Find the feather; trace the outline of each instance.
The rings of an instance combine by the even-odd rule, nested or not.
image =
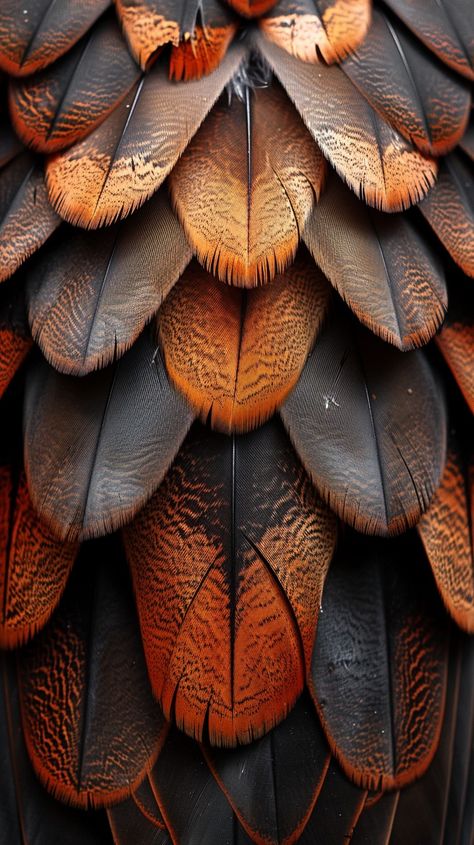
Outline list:
[[[9,95],[10,112],[15,130],[24,143],[41,152],[51,153],[68,146],[84,137],[105,119],[115,106],[123,100],[140,75],[140,71],[131,57],[113,17],[106,16],[76,47],[57,63],[32,77],[12,80],[10,84]]]
[[[409,537],[391,541],[370,539],[349,535],[331,567],[325,586],[312,663],[312,689],[320,718],[331,748],[347,775],[363,786],[373,790],[398,788],[411,782],[426,771],[436,751],[442,723],[447,675],[447,625],[428,567],[418,544],[411,542]]]
[[[48,65],[69,50],[94,23],[110,3],[110,0],[82,0],[78,2],[70,1],[57,3],[50,0],[36,0],[25,7],[25,3],[17,0],[2,0],[0,11],[0,68],[13,75],[26,76]]]
[[[237,27],[234,15],[216,0],[115,0],[118,15],[131,51],[134,56],[143,69],[147,67],[160,49],[168,44],[173,45],[172,56],[172,64],[177,61],[179,56],[188,69],[195,62],[204,68],[204,74],[214,70],[225,53],[228,45]],[[190,51],[181,49],[187,45],[191,47]],[[180,78],[174,71],[172,75]],[[186,72],[183,77],[188,78]]]
[[[149,775],[148,774],[132,794],[131,799],[139,810],[152,824],[154,826],[165,830],[166,828],[161,812],[158,806],[157,801]]]
[[[290,845],[297,842],[312,812],[327,772],[331,756],[310,698],[306,694],[298,702],[284,721],[266,736],[250,745],[230,750],[204,748],[204,753],[210,768],[251,840],[258,845]]]
[[[62,233],[62,239],[46,248],[27,273],[27,292],[29,316],[32,333],[48,361],[60,371],[82,375],[108,364],[121,355],[134,343],[188,263],[192,254],[179,224],[173,215],[165,191],[160,191],[131,218],[104,231],[88,233],[78,230]]]
[[[426,46],[446,64],[469,79],[474,79],[474,23],[472,12],[471,0],[421,0],[385,0],[386,3]]]
[[[346,60],[343,66],[344,71],[377,112],[424,153],[436,155],[444,154],[458,143],[466,128],[471,106],[470,86],[447,68],[442,65],[398,24],[382,12],[375,9],[371,29],[367,37],[354,55]]]
[[[191,37],[183,41],[177,46],[173,46],[171,50],[169,73],[171,79],[184,80],[198,79],[216,70],[224,57],[233,38],[237,31],[238,25],[236,20],[231,18],[222,26],[196,26]],[[220,6],[218,11],[222,14],[223,10]],[[218,3],[213,3],[216,7]]]
[[[24,261],[36,251],[58,227],[60,220],[49,203],[44,184],[42,171],[30,154],[25,153],[12,160],[0,173],[0,283],[12,275]]]
[[[19,279],[15,277],[9,281],[2,284],[0,291],[0,398],[1,398],[29,353],[33,344],[27,322],[23,288]]]
[[[460,145],[463,151],[468,155],[470,159],[474,162],[474,116],[472,116],[468,127],[460,142]]]
[[[165,821],[173,842],[182,845],[247,845],[252,845],[252,841],[242,829],[223,793],[220,789],[205,762],[198,746],[174,729],[170,734],[152,772],[151,779],[158,797]]]
[[[437,171],[437,162],[420,154],[394,129],[382,120],[350,81],[340,68],[332,66],[304,64],[261,37],[258,40],[258,49],[268,62],[294,102],[305,123],[324,154],[352,189],[369,204],[390,211],[398,211],[420,200],[434,183]]]
[[[151,696],[127,573],[121,563],[116,544],[98,544],[84,547],[81,563],[75,571],[62,603],[46,629],[22,651],[19,667],[21,712],[27,749],[35,771],[41,781],[54,796],[80,807],[103,806],[125,799],[153,766],[166,733],[164,719]]]
[[[447,307],[447,291],[442,266],[406,215],[394,214],[389,216],[369,208],[352,194],[332,172],[323,195],[307,223],[303,237],[315,260],[360,321],[385,340],[404,350],[426,343],[440,327]]]
[[[474,519],[474,504],[471,491],[474,487],[474,467],[466,467],[458,447],[452,445],[449,450],[443,477],[430,506],[418,525],[418,530],[433,571],[439,591],[448,610],[458,625],[470,633],[474,633],[474,537],[471,532]]]
[[[3,126],[0,129],[0,168],[3,168],[7,164],[23,150],[23,146],[17,137],[15,133],[8,123],[5,122]]]
[[[279,0],[260,22],[260,27],[267,38],[301,61],[316,63],[322,60],[328,64],[339,62],[360,45],[365,37],[370,24],[371,12],[371,0]]]
[[[295,385],[330,305],[330,286],[308,256],[301,253],[294,265],[269,286],[249,291],[224,286],[195,263],[190,266],[163,305],[158,316],[158,331],[168,374],[175,385],[188,399],[195,411],[217,429],[228,432],[249,430],[269,418]]]
[[[340,769],[336,762],[332,759],[323,782],[319,795],[312,814],[297,844],[299,845],[344,845],[351,841],[351,836],[365,802],[366,792],[358,788],[347,779]]]
[[[161,65],[155,66],[101,125],[86,138],[64,152],[53,155],[47,164],[46,175],[50,199],[59,214],[73,224],[93,228],[121,219],[137,208],[155,192],[169,173],[228,82],[237,70],[245,54],[244,47],[236,46],[228,54],[214,74],[201,80],[178,85],[167,79],[165,68]]]
[[[445,837],[442,845],[458,845],[463,842],[469,845],[469,836],[462,840],[461,831],[463,820],[465,803],[468,796],[468,783],[470,759],[474,748],[474,641],[466,637],[460,639],[461,656],[460,681],[456,722],[452,755],[448,802],[445,819]]]
[[[283,421],[300,457],[321,495],[342,519],[364,532],[380,534],[400,533],[417,522],[427,507],[441,479],[445,461],[447,424],[445,400],[438,381],[421,351],[402,353],[385,344],[341,314],[329,322],[318,339],[296,387],[281,409]]]
[[[18,647],[45,625],[59,601],[64,589],[77,553],[77,545],[58,541],[42,523],[31,505],[24,473],[16,473],[6,466],[1,466],[0,474],[0,647]]]
[[[125,548],[131,567],[149,673],[154,691],[168,719],[173,716],[178,726],[199,739],[207,732],[211,743],[228,746],[260,736],[284,718],[303,688],[305,667],[310,658],[323,582],[334,550],[336,531],[334,518],[317,498],[277,420],[245,436],[228,438],[196,427],[155,496],[130,526],[124,529]]]
[[[59,832],[61,845],[105,845],[110,841],[97,813],[83,813],[62,804],[51,797],[40,784],[33,771],[25,748],[20,720],[18,691],[15,661],[13,657],[2,654],[0,658],[0,746],[2,750],[2,765],[0,769],[0,787],[2,798],[0,805],[0,838],[3,845],[51,845],[57,841]]]
[[[351,841],[351,845],[389,845],[391,833],[396,812],[400,793],[399,792],[383,793],[375,802],[370,802],[370,796],[367,797],[366,803],[357,824]]]
[[[419,206],[422,213],[443,245],[454,260],[468,276],[474,277],[474,180],[471,165],[457,153],[452,153],[443,160],[436,185]]]
[[[325,160],[281,87],[275,83],[269,87],[244,90],[243,100],[234,96],[230,103],[224,98],[213,110],[186,150],[170,177],[172,200],[188,237],[201,262],[221,279],[240,286],[251,287],[269,280],[288,265],[295,256],[301,231],[321,191],[325,169]]]
[[[138,845],[173,845],[167,830],[155,826],[147,819],[142,814],[131,798],[106,810],[113,838],[114,845],[129,845],[134,842]]]
[[[462,280],[461,285],[456,289],[453,284],[450,293],[450,301],[449,316],[445,322],[440,333],[436,337],[436,342],[458,385],[470,410],[474,415],[474,322],[473,313],[474,298],[469,286],[469,280]]]
[[[263,14],[275,5],[276,0],[227,0],[228,4],[234,8],[237,12],[245,17],[257,17]]]
[[[459,655],[453,654],[450,661],[443,724],[435,755],[428,771],[420,781],[410,785],[401,791],[393,826],[390,845],[437,845],[444,842],[443,834],[449,791],[449,782],[454,743],[456,720],[456,713],[459,700],[460,668]]]
[[[162,480],[190,426],[193,416],[185,403],[169,385],[163,365],[147,330],[128,354],[105,370],[80,379],[59,374],[42,361],[29,373],[25,399],[25,466],[31,498],[40,515],[61,538],[73,539],[108,532],[132,518]]]

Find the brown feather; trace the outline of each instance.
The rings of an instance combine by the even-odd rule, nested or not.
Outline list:
[[[436,341],[462,392],[467,403],[474,415],[474,323],[468,310],[464,315],[457,314],[445,322],[441,331],[436,337]]]

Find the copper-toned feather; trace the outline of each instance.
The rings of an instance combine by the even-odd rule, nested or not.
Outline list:
[[[60,537],[76,538],[110,532],[135,514],[160,483],[188,430],[194,416],[182,398],[169,385],[164,368],[149,331],[145,332],[129,353],[108,368],[80,379],[59,374],[43,361],[28,373],[25,403],[25,464],[31,498],[40,514]]]
[[[19,2],[15,0],[2,0],[0,11],[0,67],[13,75],[25,76],[46,66],[61,56],[75,44],[110,4],[110,0],[64,0],[60,3],[49,0],[34,0],[34,2]]]
[[[41,246],[59,225],[60,219],[49,203],[43,180],[43,173],[37,162],[27,153],[23,153],[8,164],[0,173],[0,281],[4,281],[16,271],[21,264]]]
[[[420,521],[418,528],[440,592],[446,607],[458,625],[470,633],[474,633],[474,537],[472,530],[474,515],[474,503],[472,494],[474,485],[474,468],[467,468],[459,450],[453,445],[449,450],[443,477],[429,508]]]
[[[153,766],[166,733],[165,722],[150,692],[129,581],[117,554],[117,547],[112,544],[84,547],[84,556],[57,612],[45,630],[22,651],[20,665],[20,696],[23,726],[29,755],[40,781],[57,797],[81,807],[106,805],[125,799]]]
[[[240,14],[246,17],[257,17],[263,14],[275,5],[276,0],[226,0],[226,2],[236,10]]]
[[[399,534],[417,522],[428,505],[441,479],[446,453],[447,416],[445,398],[429,364],[421,351],[400,353],[341,315],[330,321],[318,339],[296,387],[281,409],[283,420],[297,451],[323,497],[342,519],[364,532],[382,534]]]
[[[418,152],[392,127],[380,118],[340,68],[332,66],[304,64],[259,36],[258,48],[268,62],[294,102],[308,128],[324,154],[353,190],[369,204],[388,211],[401,210],[420,200],[434,183],[437,171],[437,163]]]
[[[474,79],[474,19],[471,0],[384,0],[387,4],[427,47],[431,50],[446,64],[469,79]]]
[[[204,754],[210,767],[244,828],[253,842],[259,845],[291,845],[296,842],[304,829],[318,799],[331,759],[328,746],[309,697],[306,692],[284,721],[268,734],[250,745],[228,750],[204,747]]]
[[[350,842],[354,828],[363,809],[366,798],[366,791],[357,787],[347,779],[334,759],[332,758],[325,777],[312,814],[298,841],[298,845],[314,845],[321,843],[329,845],[343,845]],[[372,841],[369,845],[376,845]]]
[[[334,173],[330,173],[323,195],[307,223],[303,237],[313,256],[327,277],[360,320],[383,339],[404,350],[426,343],[440,327],[447,307],[447,289],[441,264],[411,222],[402,214],[387,215],[371,209],[355,197]]]
[[[465,130],[469,117],[471,101],[470,88],[467,82],[442,65],[399,25],[382,12],[375,9],[370,32],[353,57],[349,57],[343,66],[343,70],[375,109],[405,137],[411,141],[424,153],[437,155],[445,153],[459,142]]]
[[[30,351],[33,343],[27,322],[22,282],[19,278],[15,277],[2,285],[0,291],[0,398],[1,398]]]
[[[275,82],[271,87],[244,89],[243,100],[234,95],[231,103],[224,97],[211,113],[186,150],[170,176],[172,199],[189,239],[201,262],[225,281],[241,286],[250,287],[269,280],[290,263],[296,252],[301,231],[321,191],[325,170],[323,157],[285,93]]]
[[[370,23],[371,13],[371,0],[279,0],[260,22],[260,26],[267,38],[300,60],[312,63],[319,62],[321,58],[328,64],[340,61],[357,48],[365,37]]]
[[[271,285],[250,292],[224,286],[195,263],[190,265],[163,305],[158,316],[158,332],[167,370],[173,383],[187,397],[197,414],[216,428],[227,432],[248,430],[265,421],[284,400],[296,383],[327,311],[330,301],[330,287],[308,254],[300,253],[295,263],[284,273],[277,276]]]
[[[123,100],[140,75],[140,71],[130,55],[114,19],[107,16],[69,53],[57,63],[32,77],[11,81],[9,93],[10,112],[15,130],[24,143],[42,152],[54,152],[79,140],[86,135],[105,119],[115,106]]]
[[[214,74],[201,80],[178,84],[169,80],[162,64],[155,66],[101,125],[85,139],[64,152],[55,155],[49,160],[46,170],[48,189],[51,200],[60,214],[71,223],[93,228],[122,218],[137,208],[156,191],[170,171],[231,77],[237,70],[245,52],[241,46],[235,46],[228,54]]]
[[[144,70],[157,52],[167,44],[173,45],[171,64],[172,77],[180,78],[188,78],[210,72],[218,66],[237,27],[234,15],[222,4],[215,0],[115,0],[119,18],[132,53]]]
[[[306,665],[310,659],[322,588],[335,545],[335,519],[316,496],[279,423],[274,421],[246,436],[228,438],[197,427],[182,448],[169,474],[151,501],[124,532],[125,544],[132,571],[150,679],[167,717],[173,717],[180,728],[199,739],[206,732],[213,744],[230,746],[259,736],[283,719],[302,690]]]
[[[165,829],[157,827],[141,813],[131,797],[125,801],[108,809],[107,814],[113,839],[114,845],[129,845],[133,843],[141,845],[172,845],[172,841],[168,833]]]
[[[442,243],[453,259],[468,276],[474,277],[474,180],[471,165],[459,153],[455,152],[446,157],[441,164],[439,175],[436,185],[420,205],[420,209]]]
[[[463,312],[455,312],[445,323],[440,333],[436,336],[436,341],[467,403],[474,415],[474,320],[471,315],[471,306],[468,299],[467,310]]]
[[[130,347],[159,306],[190,260],[191,252],[181,228],[171,210],[166,194],[162,189],[131,218],[101,232],[63,231],[61,240],[46,248],[29,270],[27,281],[29,316],[32,333],[47,359],[60,371],[82,375],[112,362]]]
[[[59,601],[64,589],[77,553],[77,545],[58,541],[41,521],[31,505],[24,473],[15,473],[6,466],[0,468],[0,645],[4,647],[17,647],[37,632],[48,620]]]
[[[380,794],[375,801],[373,795],[369,792],[362,812],[357,822],[350,845],[389,845],[391,833],[396,812],[400,793],[396,791]]]
[[[446,620],[420,546],[410,538],[388,541],[369,539],[348,533],[344,544],[333,562],[325,585],[312,663],[312,689],[319,714],[331,748],[348,776],[367,788],[376,790],[398,787],[413,781],[425,772],[435,754],[442,726],[447,677],[448,643]]]

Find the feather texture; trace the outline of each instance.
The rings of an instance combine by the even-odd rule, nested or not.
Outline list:
[[[351,840],[353,830],[365,804],[366,791],[358,788],[345,777],[335,760],[331,760],[312,814],[299,840],[298,845],[315,845],[320,842],[326,845],[344,845]]]
[[[440,327],[447,307],[447,291],[442,266],[413,225],[404,215],[386,215],[371,209],[353,195],[332,172],[323,195],[307,223],[303,237],[315,260],[360,321],[385,340],[404,350],[426,343]]]
[[[113,838],[114,845],[130,845],[130,843],[139,843],[139,845],[173,845],[167,831],[154,825],[144,817],[132,799],[127,800],[107,810],[107,814]]]
[[[227,745],[250,741],[283,719],[303,688],[305,667],[310,658],[322,588],[335,545],[335,519],[317,499],[280,426],[274,421],[246,436],[228,438],[196,428],[179,455],[161,487],[132,524],[124,529],[125,545],[133,577],[148,668],[154,691],[168,719],[173,716],[179,728],[200,739],[206,731],[212,744]]]
[[[192,264],[167,298],[158,315],[158,329],[167,371],[173,383],[189,400],[195,411],[217,429],[228,432],[249,430],[269,418],[295,385],[328,309],[330,301],[330,287],[308,255],[301,255],[287,272],[278,276],[270,286],[247,292],[222,285],[196,264]]]
[[[244,90],[243,101],[234,95],[230,104],[225,98],[215,107],[191,142],[170,176],[172,199],[189,240],[202,263],[224,281],[247,287],[268,281],[291,262],[296,252],[301,231],[321,191],[325,170],[323,157],[280,85],[274,83],[269,87]]]
[[[377,796],[377,800],[374,801],[373,796],[369,794],[362,812],[357,822],[353,836],[351,840],[351,845],[389,845],[394,819],[396,812],[400,793],[396,791]]]
[[[26,76],[48,65],[70,49],[93,24],[96,20],[110,4],[110,0],[83,0],[79,3],[69,0],[59,3],[48,0],[36,0],[27,4],[15,0],[2,0],[0,15],[0,67],[13,75]]]
[[[81,807],[105,805],[125,799],[153,765],[165,735],[165,721],[151,696],[129,584],[118,559],[111,568],[111,556],[117,558],[117,548],[112,544],[108,546],[85,547],[81,565],[77,570],[58,611],[48,626],[22,653],[20,664],[20,697],[23,725],[29,756],[41,781],[55,796]]]
[[[324,154],[355,193],[359,195],[369,204],[388,211],[398,211],[420,200],[434,183],[437,171],[436,161],[420,155],[401,135],[378,116],[340,68],[304,64],[261,37],[258,40],[258,49],[268,62],[294,102],[306,125]]]
[[[164,368],[149,333],[145,332],[129,353],[107,369],[80,379],[58,374],[43,361],[29,373],[25,402],[25,464],[31,498],[40,514],[60,537],[72,539],[111,531],[133,516],[160,483],[188,431],[193,415],[184,402],[169,385]]]
[[[63,231],[61,240],[47,247],[27,275],[28,310],[32,333],[46,358],[60,371],[81,375],[108,364],[121,355],[134,343],[188,263],[192,254],[179,224],[173,214],[164,191],[159,191],[147,204],[128,220],[100,232]]]
[[[321,57],[328,64],[342,60],[362,43],[368,29],[371,15],[371,3],[367,0],[279,0],[260,22],[260,26],[267,38],[300,60],[312,63],[319,62]]]
[[[0,291],[0,398],[1,398],[32,348],[32,341],[27,322],[23,288],[19,278],[15,277],[2,285]]]
[[[244,48],[236,45],[228,54],[214,74],[201,80],[189,82],[178,86],[167,78],[165,69],[161,64],[154,67],[129,94],[107,119],[86,138],[69,149],[50,158],[46,170],[47,182],[50,199],[57,211],[69,222],[86,227],[96,228],[122,218],[137,208],[155,192],[169,173],[230,79],[237,70],[244,56]]]
[[[367,788],[375,790],[399,787],[411,782],[426,771],[436,751],[442,725],[447,676],[447,627],[425,562],[418,546],[407,540],[378,541],[349,535],[332,565],[326,582],[312,663],[312,686],[318,711],[331,748],[348,776]]]
[[[459,285],[452,284],[450,290],[450,301],[449,316],[444,323],[441,331],[436,337],[436,342],[470,409],[474,415],[474,298],[471,288],[470,280],[461,278]]]
[[[10,83],[9,98],[10,110],[15,130],[24,143],[41,152],[51,153],[78,141],[102,122],[118,103],[123,100],[140,75],[140,71],[132,59],[122,38],[117,24],[112,17],[107,16],[69,53],[57,63],[32,77],[14,80]]]
[[[342,519],[364,532],[382,534],[400,533],[417,522],[427,507],[441,479],[445,461],[447,424],[445,400],[432,370],[421,352],[399,353],[341,315],[330,322],[318,339],[296,387],[281,409],[282,418],[298,453],[321,495]]]

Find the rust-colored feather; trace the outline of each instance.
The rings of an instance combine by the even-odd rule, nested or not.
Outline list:
[[[234,8],[237,12],[245,17],[257,17],[263,14],[271,8],[275,4],[276,0],[227,0],[228,4]]]
[[[170,171],[224,88],[239,66],[246,50],[238,44],[230,50],[218,69],[213,74],[200,80],[177,84],[169,80],[164,65],[156,65],[106,120],[85,139],[64,152],[51,156],[46,168],[47,183],[50,199],[60,215],[74,224],[92,228],[113,222],[124,217],[143,203],[156,191]]]
[[[370,23],[371,13],[371,0],[295,0],[279,0],[260,22],[261,28],[267,38],[300,60],[312,63],[319,62],[321,58],[328,64],[340,61],[357,48],[365,37]]]
[[[46,66],[61,56],[75,44],[110,4],[110,0],[82,0],[78,2],[51,2],[51,0],[37,0],[25,3],[17,0],[2,0],[0,8],[0,67],[12,75],[26,76]]]
[[[288,265],[295,255],[301,231],[321,191],[325,170],[323,157],[285,93],[275,82],[271,87],[250,90],[246,87],[243,101],[234,96],[231,103],[225,98],[214,108],[172,172],[170,180],[172,198],[187,235],[201,262],[221,279],[240,286],[250,287],[269,280]]]
[[[290,269],[276,278],[271,285],[250,292],[223,285],[195,263],[190,265],[163,305],[158,315],[158,331],[167,370],[172,382],[187,397],[195,411],[215,428],[224,431],[246,431],[265,421],[284,400],[296,383],[327,311],[330,300],[330,287],[307,253],[300,255]]]
[[[58,610],[47,627],[22,651],[20,665],[20,697],[23,727],[28,752],[34,768],[43,785],[58,798],[81,807],[108,805],[127,798],[154,764],[166,733],[166,725],[159,709],[151,696],[128,576],[119,558],[120,550],[112,543],[107,546],[88,546]]]
[[[20,645],[36,633],[48,620],[59,601],[64,589],[77,553],[77,545],[57,540],[42,522],[31,505],[25,478],[23,472],[17,476],[7,467],[0,467],[0,646],[12,648]]]
[[[237,22],[233,20],[225,26],[211,28],[196,26],[191,37],[178,45],[172,47],[170,59],[170,78],[180,80],[198,79],[214,71],[220,64],[237,30]]]
[[[456,314],[445,322],[441,331],[436,337],[436,341],[462,392],[467,403],[474,415],[474,321],[469,314],[473,313],[468,310],[462,314]]]
[[[303,238],[319,266],[362,323],[382,338],[404,351],[427,343],[439,328],[445,315],[448,297],[442,266],[410,220],[400,214],[387,215],[369,208],[344,186],[334,173],[330,173],[326,187],[320,201],[307,222]]]
[[[335,545],[335,519],[316,497],[279,424],[275,421],[247,435],[231,438],[195,428],[161,487],[132,524],[124,529],[125,545],[132,573],[149,673],[154,691],[168,718],[173,717],[180,728],[200,739],[207,732],[211,743],[228,746],[253,740],[284,718],[303,688],[305,669],[310,659],[322,588]]]
[[[417,526],[434,574],[439,591],[448,610],[458,624],[470,633],[474,633],[474,555],[473,546],[474,538],[472,531],[474,512],[474,501],[472,495],[474,484],[474,469],[465,467],[457,446],[450,446],[443,477],[429,508]]]
[[[123,100],[140,75],[139,69],[131,57],[117,25],[113,18],[106,17],[69,53],[57,63],[32,77],[10,81],[9,102],[13,126],[24,143],[41,152],[51,153],[76,142],[86,135],[105,119],[115,106]]]
[[[0,292],[0,398],[1,398],[28,354],[33,344],[27,321],[22,280],[16,277],[2,284]]]
[[[401,210],[422,199],[435,181],[437,170],[436,162],[417,151],[392,127],[380,118],[340,68],[332,66],[304,64],[260,36],[257,41],[259,50],[268,62],[294,102],[308,128],[324,154],[353,190],[369,204],[387,211]]]

